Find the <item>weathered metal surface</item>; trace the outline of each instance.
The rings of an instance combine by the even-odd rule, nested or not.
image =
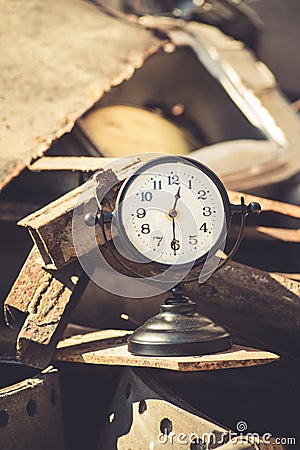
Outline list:
[[[281,272],[277,273],[273,273],[276,275],[282,276],[286,278],[288,278],[292,280],[296,280],[296,281],[300,282],[300,273],[286,273]]]
[[[49,283],[50,274],[43,269],[43,262],[39,252],[36,246],[34,246],[27,259],[4,304],[4,310],[6,322],[10,327],[17,329],[21,328],[28,314],[28,308],[30,303],[35,297],[39,298],[40,294],[45,290],[45,286]]]
[[[66,450],[65,442],[60,391],[60,385],[57,370],[52,368],[48,368],[38,375],[26,379],[10,386],[0,389],[0,448],[4,450],[28,449],[33,450],[38,450],[42,449],[49,450]]]
[[[267,212],[273,212],[281,214],[298,219],[300,218],[300,206],[294,205],[295,204],[286,203],[274,200],[271,200],[267,198],[255,196],[241,192],[231,191],[233,190],[228,190],[228,194],[231,202],[234,203],[238,203],[243,195],[246,204],[253,202],[257,202],[261,204],[262,209],[262,213]]]
[[[69,171],[76,172],[74,171],[87,172],[94,172],[105,168],[105,166],[114,162],[118,159],[116,158],[95,157],[73,156],[61,156],[63,157],[55,156],[45,156],[35,161],[29,166],[29,170],[33,172],[54,171]]]
[[[228,265],[214,275],[204,284],[193,283],[186,285],[185,289],[188,295],[198,302],[199,310],[206,315],[236,331],[246,338],[247,344],[274,351],[282,355],[288,355],[294,358],[299,358],[300,320],[300,283],[277,274],[269,273],[231,261]]]
[[[97,449],[113,450],[117,448],[121,450],[132,450],[165,448],[169,450],[174,449],[199,450],[205,448],[217,448],[221,450],[248,449],[254,448],[259,449],[274,449],[272,445],[264,444],[256,435],[252,442],[244,436],[235,436],[235,440],[230,440],[230,430],[189,405],[147,372],[141,369],[137,370],[127,369],[124,373],[120,381],[108,414],[107,420]],[[277,449],[283,449],[280,444]]]
[[[83,185],[68,193],[64,196],[27,217],[19,222],[19,225],[25,226],[29,231],[40,251],[45,264],[50,269],[58,269],[81,255],[93,250],[92,243],[85,235],[84,230],[85,225],[83,218],[86,213],[92,211],[97,212],[97,205],[95,197],[96,184],[94,180],[89,180]],[[114,169],[110,169],[104,170],[97,175],[98,190],[103,189],[105,190],[108,185],[114,185],[113,191],[106,196],[103,207],[108,208],[115,203],[116,193],[119,188],[118,182],[124,179],[128,174],[132,170],[141,162],[140,158],[134,157],[126,159],[122,159],[120,163],[116,162]],[[75,251],[72,233],[72,222],[75,206],[77,206],[77,213],[81,212],[82,218],[82,241]],[[104,241],[100,227],[95,228],[97,244],[102,245]]]
[[[106,330],[82,335],[76,335],[61,341],[58,345],[58,349],[55,354],[54,359],[67,362],[82,362],[90,364],[148,367],[181,371],[217,370],[230,368],[247,367],[270,363],[279,359],[279,356],[272,353],[257,350],[245,347],[234,346],[230,351],[210,355],[186,357],[146,357],[133,355],[128,351],[126,341],[130,332],[115,330]]]
[[[26,305],[28,308],[28,313],[17,339],[17,358],[25,364],[35,367],[44,368],[51,360],[57,343],[62,336],[64,331],[88,281],[87,277],[83,270],[76,260],[65,268],[54,272],[48,271],[44,271],[41,278],[41,268],[38,264],[34,263],[34,269],[31,273],[27,283],[26,280],[27,267],[17,280],[11,300],[9,296],[9,306],[6,304],[6,315],[12,311],[16,311],[24,318]],[[20,295],[15,297],[23,283],[26,283],[26,291],[21,304]]]
[[[81,0],[52,0],[50,9],[47,2],[40,0],[28,0],[20,5],[18,1],[2,2],[1,8],[2,22],[2,34],[0,58],[1,75],[1,111],[0,190],[27,165],[40,156],[47,150],[53,141],[72,129],[75,121],[100,98],[105,91],[131,77],[136,69],[142,66],[145,58],[156,51],[162,43],[149,32],[138,25],[122,21],[105,14],[93,5]]]
[[[268,432],[273,434],[273,443],[278,436],[277,445],[287,443],[282,437],[293,437],[294,444],[298,443],[297,432],[299,428],[298,409],[299,391],[298,387],[299,371],[299,364],[290,364],[283,357],[279,362],[263,366],[231,370],[187,373],[153,369],[147,371],[162,385],[171,390],[190,405],[198,409],[221,424],[225,425],[229,428],[236,431],[237,422],[242,421],[248,425],[246,433],[257,432],[262,435]]]

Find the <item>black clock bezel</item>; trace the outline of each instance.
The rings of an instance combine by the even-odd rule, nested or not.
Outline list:
[[[226,238],[227,233],[230,226],[232,213],[230,203],[227,192],[222,182],[214,172],[206,166],[199,162],[185,156],[167,155],[154,158],[141,165],[123,184],[121,187],[117,197],[115,206],[114,217],[118,232],[118,236],[124,247],[137,264],[148,264],[150,269],[156,270],[160,273],[168,268],[173,267],[182,272],[186,267],[191,266],[191,270],[196,267],[205,262],[209,253],[215,254]],[[129,238],[121,218],[122,214],[122,206],[124,198],[129,187],[141,173],[143,173],[152,167],[161,164],[176,162],[180,162],[181,161],[185,161],[192,166],[196,167],[210,178],[218,190],[221,196],[223,204],[226,222],[226,228],[225,233],[221,232],[219,238],[211,249],[192,263],[192,262],[181,264],[170,264],[160,263],[146,257],[133,245]],[[114,251],[117,251],[116,246]]]

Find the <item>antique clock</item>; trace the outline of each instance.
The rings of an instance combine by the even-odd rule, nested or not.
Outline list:
[[[245,224],[245,219],[248,214],[259,214],[261,205],[254,203],[246,206],[242,197],[240,205],[231,205],[227,193],[221,181],[209,168],[190,158],[172,155],[155,157],[141,164],[123,183],[118,193],[113,213],[106,216],[101,207],[101,198],[97,199],[100,209],[96,216],[85,215],[85,223],[91,226],[99,222],[111,255],[126,272],[137,278],[167,286],[165,290],[171,290],[171,295],[161,306],[161,313],[151,318],[131,335],[128,341],[129,351],[137,355],[156,356],[173,356],[196,355],[227,350],[232,346],[230,334],[222,327],[196,312],[196,304],[183,294],[183,290],[186,283],[199,281],[199,288],[215,271],[220,269],[234,254],[240,243]],[[227,257],[222,256],[231,219],[234,214],[241,214],[241,227],[234,246]],[[107,225],[112,228],[111,239],[107,239]]]

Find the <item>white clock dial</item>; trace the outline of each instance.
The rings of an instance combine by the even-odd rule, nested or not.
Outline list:
[[[160,157],[146,164],[126,182],[120,192],[117,202],[118,227],[121,240],[125,245],[129,242],[129,248],[136,251],[148,260],[167,265],[181,265],[191,263],[202,258],[225,237],[227,215],[226,210],[229,206],[225,189],[215,175],[202,165],[182,157]]]

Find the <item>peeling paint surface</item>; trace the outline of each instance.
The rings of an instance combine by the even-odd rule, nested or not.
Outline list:
[[[142,66],[144,59],[156,51],[162,44],[152,34],[138,25],[125,22],[106,15],[96,7],[82,0],[52,0],[50,4],[41,0],[28,0],[24,2],[13,0],[8,2],[1,2],[1,13],[2,19],[0,53],[1,87],[0,104],[0,190],[35,159],[41,156],[49,147],[53,141],[72,129],[74,122],[102,96],[110,87],[130,78],[135,70]]]

